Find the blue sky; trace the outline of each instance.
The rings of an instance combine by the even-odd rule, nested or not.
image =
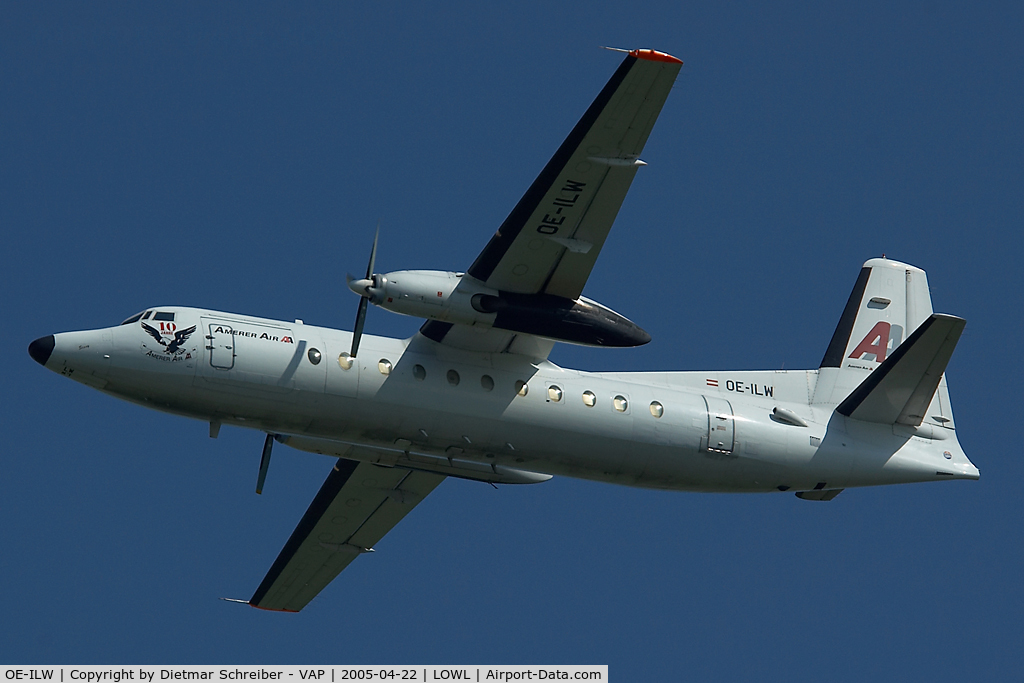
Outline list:
[[[4,447],[0,450],[0,582],[7,587],[0,627],[0,662],[154,663],[608,663],[614,680],[678,678],[1002,679],[1019,676],[1023,621],[1019,441],[1021,305],[1024,12],[1019,3],[661,3],[450,3],[441,11],[385,2],[350,9],[339,3],[4,4],[0,35],[0,217],[5,244],[0,345],[9,361],[3,382]],[[947,373],[961,443],[982,473],[982,480],[847,491],[830,503],[802,502],[790,494],[742,496],[655,492],[563,479],[525,488],[448,481],[299,615],[269,614],[216,600],[251,595],[331,467],[324,457],[278,448],[263,497],[253,493],[263,435],[227,427],[212,441],[205,425],[123,403],[41,369],[25,352],[30,340],[53,332],[109,326],[150,305],[187,304],[348,329],[357,303],[343,276],[363,269],[374,226],[381,221],[380,269],[466,269],[613,71],[620,58],[598,45],[663,49],[686,62],[644,153],[645,160],[585,292],[641,324],[654,341],[634,351],[557,346],[553,361],[582,369],[760,369],[817,367],[862,262],[884,253],[928,270],[935,308],[969,321]],[[369,333],[412,335],[418,321],[371,309]]]

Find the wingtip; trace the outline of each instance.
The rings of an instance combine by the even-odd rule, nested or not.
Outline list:
[[[300,610],[295,610],[280,608],[272,608],[260,606],[252,603],[248,602],[249,605],[254,608],[266,611],[278,612],[289,613],[298,613]]]
[[[682,60],[663,52],[647,49],[637,49],[629,52],[630,56],[649,61],[661,62],[678,64],[683,65]]]
[[[296,613],[300,610],[293,610],[281,608],[273,608],[265,607],[255,604],[250,600],[221,597],[221,600],[228,602],[247,605],[260,610],[277,612]]]
[[[683,64],[682,60],[663,52],[649,49],[640,49],[630,50],[608,46],[600,46],[604,49],[612,51],[624,53],[636,58],[651,61],[680,64]]]

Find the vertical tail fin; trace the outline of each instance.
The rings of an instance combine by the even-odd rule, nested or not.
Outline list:
[[[868,260],[863,267],[821,363],[812,403],[836,405],[842,401],[908,337],[933,314],[926,273],[917,267],[884,258]],[[945,426],[952,427],[952,417],[944,377],[928,412]]]
[[[882,258],[869,260],[865,263],[823,359],[820,367],[846,368],[852,365],[873,369],[879,364],[933,312],[925,271],[913,266]]]

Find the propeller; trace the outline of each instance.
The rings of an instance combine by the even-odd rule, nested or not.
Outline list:
[[[378,224],[366,271],[365,279],[356,280],[350,273],[345,276],[349,288],[360,296],[360,300],[353,330],[352,344],[350,352],[350,358],[356,357],[364,326],[367,308],[374,295],[374,290],[380,285],[380,276],[373,273],[379,236],[379,224]]]

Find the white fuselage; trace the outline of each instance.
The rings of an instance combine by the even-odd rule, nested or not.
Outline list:
[[[592,373],[572,370],[510,354],[481,354],[451,349],[418,336],[406,341],[365,335],[354,363],[343,356],[352,343],[350,332],[191,308],[165,307],[176,319],[164,324],[160,343],[137,322],[99,330],[57,334],[46,367],[115,396],[153,408],[220,424],[233,424],[272,433],[296,448],[347,458],[453,473],[490,470],[493,481],[524,482],[544,480],[530,473],[568,476],[642,487],[707,491],[758,491],[828,489],[956,478],[978,479],[978,472],[962,451],[954,430],[940,427],[912,429],[860,422],[833,413],[834,405],[810,404],[819,371],[643,373]],[[197,329],[175,348],[173,334],[194,325]],[[775,410],[799,420],[778,419]]]

